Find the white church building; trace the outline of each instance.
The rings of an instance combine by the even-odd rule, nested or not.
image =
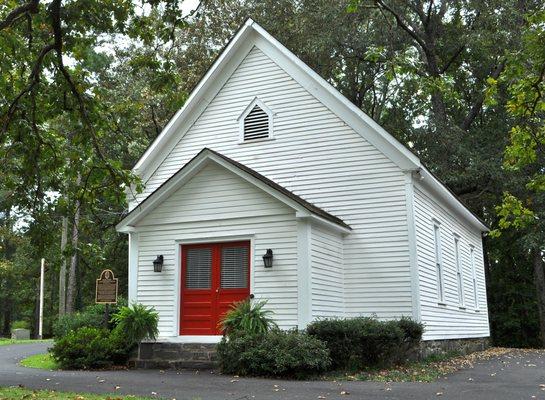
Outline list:
[[[248,298],[265,299],[280,328],[305,328],[311,321],[325,317],[375,316],[384,319],[408,316],[425,324],[424,340],[483,338],[490,336],[483,259],[482,234],[489,229],[403,145],[365,114],[256,23],[249,19],[238,31],[191,94],[183,108],[172,119],[133,168],[146,187],[144,191],[130,198],[128,213],[116,228],[129,235],[129,301],[153,306],[159,314],[160,343],[215,343],[222,337],[217,321],[233,302]]]

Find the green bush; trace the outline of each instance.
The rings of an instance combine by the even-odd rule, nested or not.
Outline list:
[[[312,374],[320,373],[326,371],[331,363],[328,350],[323,342],[304,333],[293,331],[287,332],[275,329],[265,333],[251,335],[238,333],[223,338],[217,348],[221,371],[228,374],[259,376],[290,377],[302,378]]]
[[[55,326],[55,343],[51,350],[52,355],[63,369],[88,369],[103,368],[113,364],[118,365],[125,364],[137,343],[146,338],[155,339],[158,333],[158,313],[140,304],[135,304],[130,307],[121,307],[113,316],[106,329],[104,325],[104,306],[90,306],[84,312],[62,317]]]
[[[53,325],[53,333],[54,337],[62,337],[72,330],[76,330],[82,327],[86,327],[105,328],[104,320],[105,316],[105,310],[106,306],[102,304],[95,304],[86,307],[83,311],[65,315],[59,318]],[[115,315],[126,303],[126,300],[120,298],[117,305],[109,305],[109,316]],[[107,328],[111,330],[115,327],[115,321],[109,320]]]
[[[100,328],[104,326],[104,316],[94,313],[79,312],[62,316],[53,324],[53,335],[57,338],[61,338],[65,336],[69,333],[84,327]]]
[[[20,329],[30,329],[30,324],[28,321],[20,320],[19,321],[15,321],[11,323],[11,330]]]
[[[112,321],[117,325],[114,331],[117,330],[125,336],[128,344],[132,346],[145,339],[150,339],[154,340],[158,334],[158,313],[153,310],[153,308],[149,308],[144,305],[135,303],[127,307],[121,307],[119,311],[113,316]]]
[[[404,340],[408,343],[415,344],[419,344],[421,340],[423,334],[424,328],[423,324],[406,317],[404,317],[397,321],[399,327],[403,330],[404,334]]]
[[[361,317],[349,319],[325,319],[314,322],[307,327],[308,334],[325,342],[330,351],[333,369],[362,369],[370,367],[385,366],[405,361],[419,344],[423,330],[422,325],[406,318],[390,321],[380,321],[374,318]]]
[[[239,334],[249,334],[247,335],[263,334],[271,329],[276,327],[276,325],[271,317],[273,311],[263,309],[267,302],[261,301],[252,302],[251,300],[246,300],[235,303],[232,307],[222,318],[220,323],[226,335]]]
[[[108,330],[91,327],[81,327],[80,329],[69,331],[65,336],[57,338],[53,346],[50,350],[54,358],[60,367],[64,369],[94,369],[107,367],[112,365],[112,359],[111,354],[112,346],[110,342]]]

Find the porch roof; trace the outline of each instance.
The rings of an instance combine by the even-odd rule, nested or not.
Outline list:
[[[350,231],[351,227],[341,219],[327,212],[252,169],[218,152],[206,147],[155,190],[143,201],[127,214],[123,218],[115,227],[119,232],[130,232],[136,223],[151,211],[154,207],[168,197],[174,191],[178,189],[201,169],[211,161],[223,166],[253,184],[264,190],[297,211],[306,211],[319,218],[333,224],[346,231]]]

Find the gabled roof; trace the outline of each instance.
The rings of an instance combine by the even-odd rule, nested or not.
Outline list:
[[[429,173],[417,156],[351,102],[254,21],[248,18],[226,46],[192,92],[184,105],[173,117],[135,165],[132,171],[146,181],[156,169],[179,140],[183,137],[252,48],[257,47],[272,59],[296,81],[353,129],[404,171],[422,171],[423,175],[430,176],[429,180],[440,198],[459,213],[474,226],[483,231],[488,231],[487,227],[451,193],[449,189]]]
[[[312,217],[323,223],[335,225],[342,232],[347,233],[351,230],[350,226],[339,218],[310,203],[292,192],[248,167],[219,153],[206,147],[153,192],[148,197],[125,216],[116,226],[117,230],[123,232],[131,231],[133,226],[148,214],[159,204],[180,188],[211,161],[234,173],[243,179],[271,195],[294,209],[299,217]]]

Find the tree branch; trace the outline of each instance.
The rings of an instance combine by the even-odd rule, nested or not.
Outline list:
[[[466,46],[465,42],[464,44],[460,46],[445,64],[441,69],[440,67],[440,74],[442,74],[446,72],[452,64],[458,57],[466,47]]]
[[[31,73],[29,77],[29,83],[14,99],[10,104],[6,113],[5,119],[3,125],[2,132],[6,132],[8,128],[12,118],[15,113],[16,108],[19,102],[22,98],[33,90],[35,86],[39,83],[40,79],[40,75],[44,58],[47,54],[55,49],[55,44],[53,43],[47,45],[43,47],[39,54],[33,67]]]
[[[477,98],[473,104],[469,112],[460,125],[460,127],[463,131],[467,131],[479,113],[482,108],[484,102],[485,96],[485,92],[479,94]],[[503,71],[507,62],[503,59],[493,70],[490,75],[490,78],[497,79]]]
[[[26,13],[36,13],[38,10],[39,0],[30,0],[29,2],[22,5],[18,7],[9,13],[4,20],[0,21],[0,31],[10,26],[17,19],[21,16]]]
[[[405,21],[398,12],[391,7],[385,4],[383,0],[375,0],[375,2],[379,7],[384,9],[388,11],[395,19],[398,25],[416,41],[427,54],[429,50],[426,44],[411,27],[410,29],[408,22]]]

